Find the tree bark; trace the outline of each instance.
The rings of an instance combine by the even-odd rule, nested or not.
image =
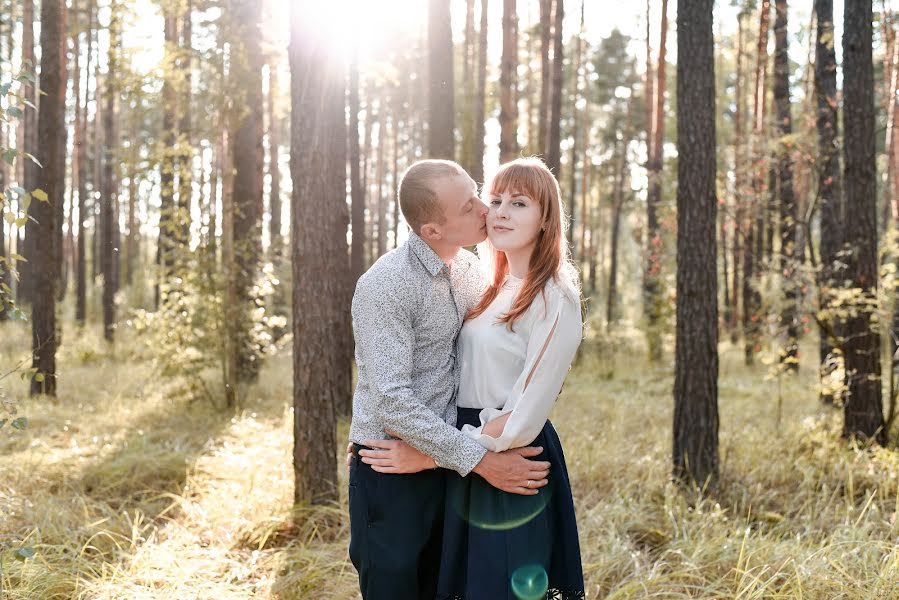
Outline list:
[[[38,229],[43,230],[34,221],[29,220],[23,230],[24,234],[21,253],[25,260],[17,262],[17,269],[19,273],[18,298],[20,302],[30,302],[33,296],[34,280],[37,275],[33,273],[36,266],[36,253],[45,251],[45,247],[40,247]],[[34,36],[34,0],[22,0],[23,16],[22,51],[22,66],[37,79],[38,71],[35,57]],[[20,123],[23,134],[19,147],[32,156],[38,156],[37,147],[39,110],[25,105],[23,117]],[[22,158],[24,188],[29,192],[38,187],[38,167],[33,160]],[[36,87],[27,81],[23,82],[22,91],[24,99],[33,106],[39,107],[40,102]],[[35,220],[33,209],[37,209],[37,203],[33,202],[26,213]]]
[[[792,123],[789,76],[790,72],[787,35],[788,13],[786,0],[775,0],[775,26],[774,87],[773,91],[776,114],[776,132],[779,138],[776,151],[778,204],[780,211],[780,258],[784,304],[780,317],[781,325],[786,337],[785,344],[781,351],[780,360],[787,370],[794,372],[799,370],[798,353],[798,340],[799,334],[798,307],[801,283],[798,279],[802,257],[801,249],[797,244],[797,225],[799,218],[794,191],[793,168],[791,152],[793,143],[786,138],[792,135]]]
[[[104,97],[106,106],[103,115],[103,122],[105,145],[103,149],[103,188],[101,198],[101,268],[104,282],[102,295],[104,339],[109,342],[114,341],[115,309],[114,298],[116,289],[115,264],[117,258],[116,237],[117,219],[115,195],[117,184],[115,180],[115,167],[117,159],[117,136],[114,128],[116,107],[115,103],[118,60],[118,6],[114,0],[110,6],[108,67]]]
[[[351,270],[350,282],[352,289],[365,269],[365,193],[360,166],[359,121],[360,102],[359,97],[359,74],[358,47],[354,46],[349,68],[349,147],[351,190]]]
[[[570,159],[568,217],[568,228],[567,233],[569,246],[573,257],[577,255],[575,231],[575,216],[577,212],[577,183],[579,139],[582,127],[586,127],[586,123],[581,124],[581,119],[585,120],[589,104],[585,102],[584,110],[578,111],[578,100],[581,94],[581,76],[583,57],[583,37],[585,33],[585,0],[581,0],[580,23],[576,42],[575,63],[572,85],[572,94],[571,98],[572,114],[571,120],[572,126],[572,142]],[[584,167],[581,171],[581,179],[583,180]]]
[[[550,95],[551,67],[549,48],[552,41],[552,12],[553,0],[540,0],[541,61],[541,77],[540,102],[538,111],[537,138],[537,151],[545,156],[547,144]]]
[[[261,255],[262,213],[262,199],[259,160],[262,150],[262,131],[263,113],[262,90],[261,17],[260,4],[254,0],[232,0],[232,13],[234,17],[234,37],[235,61],[230,72],[236,87],[243,90],[241,109],[235,124],[231,159],[234,172],[232,201],[234,205],[233,232],[235,263],[233,284],[237,303],[238,319],[234,332],[236,336],[233,345],[237,352],[237,375],[240,382],[245,383],[257,380],[261,365],[251,339],[251,312],[255,307],[255,299],[251,296],[259,271]]]
[[[844,10],[843,55],[844,91],[844,145],[843,149],[846,210],[853,217],[845,219],[847,250],[847,277],[860,292],[857,306],[846,322],[844,343],[845,365],[848,381],[848,398],[844,405],[844,436],[885,443],[886,439],[882,409],[880,349],[880,337],[876,320],[878,276],[876,212],[875,118],[872,43],[872,5],[858,0],[847,0]]]
[[[479,184],[484,183],[484,167],[486,111],[486,83],[487,65],[488,25],[488,0],[480,0],[480,18],[477,68],[477,88],[475,110],[475,140],[472,178]]]
[[[430,158],[454,159],[454,102],[453,53],[450,0],[429,0],[428,20],[429,94],[429,150]]]
[[[294,379],[294,444],[293,453],[295,481],[294,499],[296,503],[329,504],[338,499],[337,480],[335,407],[346,401],[338,395],[349,393],[349,364],[333,335],[349,325],[349,295],[340,279],[327,274],[346,268],[346,235],[345,171],[346,159],[344,107],[344,76],[341,62],[329,52],[324,25],[315,21],[315,6],[310,2],[294,2],[293,7],[290,59],[292,78],[291,174],[294,182],[292,220]]]
[[[688,484],[715,489],[718,478],[718,425],[717,392],[718,359],[717,348],[718,330],[716,248],[716,187],[714,41],[712,25],[712,0],[677,0],[677,137],[678,165],[677,210],[677,274],[674,439],[674,477]]]
[[[519,152],[517,137],[517,127],[518,113],[516,87],[517,83],[518,51],[518,34],[516,8],[516,0],[503,0],[503,44],[500,81],[500,110],[499,121],[501,130],[499,146],[500,154],[500,164],[514,160]]]
[[[76,123],[75,141],[78,149],[77,160],[79,209],[77,248],[76,288],[76,300],[75,317],[78,324],[83,326],[86,318],[86,296],[87,232],[85,226],[88,215],[88,196],[87,185],[88,173],[86,140],[87,136],[87,108],[90,95],[89,88],[86,86],[84,97],[83,118]],[[94,28],[95,0],[87,0],[87,52],[85,70],[85,81],[89,84],[92,62],[93,47],[92,40],[92,32]],[[75,76],[80,79],[82,73],[78,72]]]
[[[649,349],[649,358],[651,362],[658,363],[662,357],[661,323],[662,317],[661,260],[663,245],[661,227],[658,212],[661,199],[664,131],[664,114],[666,83],[666,55],[668,22],[667,17],[667,0],[662,0],[658,64],[655,70],[656,78],[653,88],[653,101],[650,131],[651,131],[647,166],[649,186],[647,194],[647,243],[643,277],[644,311],[647,321],[647,338]]]
[[[545,153],[547,166],[560,181],[561,179],[561,111],[563,76],[563,29],[564,7],[563,0],[554,0],[553,20],[554,18],[553,38],[552,88],[550,94],[550,113],[548,117],[547,149]]]
[[[158,309],[163,300],[160,287],[171,275],[175,260],[176,249],[178,246],[179,216],[175,206],[174,189],[176,132],[175,127],[175,113],[177,98],[176,86],[174,81],[178,39],[176,18],[169,9],[164,15],[165,61],[166,66],[162,88],[162,132],[163,146],[160,164],[160,212],[156,262],[158,269],[157,281],[154,288],[154,304]]]
[[[66,60],[66,34],[67,12],[65,3],[43,2],[41,9],[41,27],[40,42],[42,53],[39,86],[44,94],[39,109],[37,128],[37,155],[42,167],[38,174],[37,184],[46,194],[49,200],[32,202],[32,215],[36,222],[32,230],[37,251],[33,260],[32,339],[32,367],[37,371],[30,384],[30,395],[56,395],[56,351],[57,341],[55,305],[56,266],[57,254],[56,244],[57,230],[61,225],[57,218],[57,203],[62,201],[65,182],[65,168],[60,147],[63,139],[59,134],[65,126]]]
[[[770,0],[762,0],[760,8],[759,23],[759,36],[757,40],[751,158],[752,162],[752,185],[751,204],[747,209],[748,224],[743,246],[743,287],[742,291],[743,307],[744,353],[745,363],[749,365],[753,364],[755,354],[758,350],[761,328],[760,316],[761,297],[758,291],[754,288],[753,283],[760,271],[762,241],[764,237],[764,225],[762,204],[765,170],[762,147],[764,131],[767,88],[766,79],[768,56],[767,49],[770,12]]]

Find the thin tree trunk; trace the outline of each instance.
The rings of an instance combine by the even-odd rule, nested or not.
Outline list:
[[[848,251],[844,261],[847,265],[847,278],[862,292],[854,312],[846,321],[844,346],[845,366],[848,379],[848,398],[844,405],[844,437],[871,439],[883,445],[886,439],[882,409],[881,382],[880,339],[876,317],[878,274],[876,213],[875,120],[872,44],[872,5],[858,0],[846,0],[844,11],[843,55],[844,91],[844,144],[843,149],[846,210],[853,217],[845,220]]]
[[[546,156],[547,167],[553,172],[557,179],[561,179],[561,114],[563,75],[563,29],[564,7],[563,0],[554,0],[553,55],[552,86],[550,94],[550,113],[548,117],[548,130]]]
[[[30,395],[46,394],[56,396],[56,350],[57,342],[55,302],[57,228],[62,227],[57,218],[57,203],[62,202],[65,182],[65,165],[60,160],[63,155],[59,147],[63,140],[59,133],[65,126],[66,62],[66,35],[67,11],[65,3],[43,2],[41,9],[41,25],[40,44],[42,52],[39,86],[44,95],[40,104],[37,127],[37,155],[42,166],[36,185],[45,192],[49,201],[34,201],[32,215],[37,223],[32,230],[36,241],[40,240],[39,250],[34,257],[33,271],[32,328],[32,367],[37,371],[31,380]]]
[[[780,359],[787,369],[793,372],[798,371],[798,339],[799,329],[798,314],[799,290],[801,283],[798,279],[800,272],[798,268],[801,263],[801,250],[797,245],[797,224],[799,218],[793,184],[792,143],[784,139],[793,134],[789,82],[789,64],[787,30],[787,0],[775,0],[775,15],[774,100],[776,112],[776,132],[779,138],[777,146],[777,192],[780,211],[780,259],[785,299],[780,321],[786,335],[785,346],[781,351]]]
[[[115,230],[118,219],[115,209],[115,165],[118,158],[117,154],[116,133],[114,128],[116,85],[118,62],[118,6],[114,0],[110,7],[109,45],[107,62],[108,68],[104,93],[106,106],[103,115],[103,123],[105,144],[103,155],[103,189],[101,199],[101,267],[104,281],[102,298],[104,339],[108,342],[114,341],[115,309],[114,297],[116,289],[115,274],[116,249]]]
[[[478,52],[477,69],[477,90],[475,102],[475,140],[472,176],[476,182],[480,184],[484,182],[484,167],[486,112],[486,77],[488,65],[487,60],[488,30],[488,0],[480,0],[480,18]]]
[[[541,77],[540,100],[538,115],[538,125],[537,148],[539,153],[545,156],[547,146],[550,93],[550,80],[551,66],[549,49],[552,41],[552,12],[553,0],[540,0],[541,59]]]
[[[518,51],[518,36],[516,6],[516,0],[503,0],[503,45],[500,81],[500,110],[499,121],[501,129],[499,147],[501,164],[515,159],[519,152],[517,137],[518,113],[516,87],[517,83]]]
[[[30,219],[23,229],[24,234],[21,253],[25,260],[17,263],[19,274],[18,299],[22,302],[31,302],[33,297],[34,279],[40,276],[34,273],[37,253],[43,251],[43,246],[37,239],[39,226]],[[38,69],[35,58],[34,37],[34,0],[22,0],[23,14],[22,52],[22,67],[36,77]],[[18,147],[33,156],[37,156],[36,142],[38,137],[38,110],[26,105],[21,123],[22,138]],[[33,160],[22,159],[24,188],[30,191],[38,187],[38,167]],[[39,106],[39,102],[36,87],[27,81],[23,82],[22,93],[25,100],[33,106]],[[32,202],[27,211],[29,216],[35,219],[33,211],[37,209],[37,203]]]
[[[239,322],[235,331],[234,347],[237,351],[238,380],[244,384],[257,380],[261,365],[251,338],[251,313],[256,301],[251,295],[259,270],[261,256],[262,208],[259,162],[261,152],[263,111],[261,70],[263,65],[261,52],[260,5],[254,0],[232,0],[232,13],[239,24],[235,32],[235,46],[243,62],[233,65],[231,73],[234,81],[243,92],[243,111],[237,120],[232,148],[234,221],[234,250],[236,262],[234,276],[235,296],[239,304]]]
[[[650,150],[647,167],[649,184],[647,199],[647,244],[643,278],[644,310],[647,321],[647,336],[650,362],[657,363],[662,359],[662,344],[661,333],[663,304],[661,282],[661,259],[663,252],[663,244],[660,220],[658,213],[661,200],[664,130],[664,114],[666,83],[666,56],[668,23],[667,16],[667,0],[662,0],[658,64],[655,70],[656,78],[653,88],[653,103],[651,123]]]
[[[585,110],[578,111],[576,107],[581,93],[581,74],[583,58],[582,54],[583,38],[585,31],[585,0],[581,0],[581,12],[580,25],[576,42],[575,65],[573,78],[571,103],[572,109],[572,142],[570,160],[569,187],[568,243],[571,248],[572,257],[576,255],[577,249],[574,244],[576,240],[575,233],[575,216],[577,212],[577,181],[578,151],[580,131],[584,125],[580,123],[579,115],[586,120],[587,106],[585,102]],[[580,174],[583,180],[583,167]]]
[[[178,238],[176,232],[179,228],[178,217],[174,197],[174,180],[175,168],[174,157],[176,140],[175,123],[175,105],[177,101],[177,95],[173,79],[175,74],[169,71],[164,74],[162,89],[162,132],[163,146],[160,167],[160,205],[159,230],[156,260],[158,267],[157,280],[154,287],[154,304],[158,309],[163,300],[160,288],[162,283],[167,281],[173,269]],[[168,69],[174,70],[178,42],[177,23],[175,16],[169,12],[164,15],[165,58]]]
[[[86,140],[87,134],[87,108],[90,95],[89,86],[85,85],[84,106],[82,110],[83,118],[76,128],[76,145],[79,149],[77,157],[79,210],[77,252],[78,258],[76,276],[76,302],[75,317],[78,324],[83,326],[86,318],[86,280],[87,248],[86,239],[87,233],[85,225],[88,215],[88,196],[87,185],[88,173]],[[94,18],[95,0],[87,0],[87,53],[84,77],[86,83],[89,83],[93,56],[92,32],[94,28]],[[81,77],[80,71],[76,76]]]
[[[745,38],[745,20],[749,13],[742,10],[738,16],[738,35],[736,65],[734,128],[734,224],[732,240],[732,306],[726,322],[731,334],[731,342],[736,346],[738,339],[738,323],[740,323],[740,293],[742,256],[747,228],[745,221],[746,216],[744,172],[745,166],[745,135],[744,116],[746,112],[743,82],[745,77],[743,65]]]
[[[351,256],[350,281],[351,287],[355,288],[356,282],[363,272],[365,267],[365,192],[362,173],[360,168],[359,119],[360,104],[359,95],[359,74],[358,47],[354,45],[349,68],[349,143],[351,198]],[[369,129],[366,124],[366,134]]]
[[[677,150],[678,154],[677,221],[677,275],[674,432],[673,471],[676,479],[703,488],[716,489],[718,477],[718,412],[717,408],[718,340],[717,282],[715,229],[717,204],[716,191],[714,40],[712,25],[712,0],[677,0]]]
[[[428,20],[429,94],[429,150],[430,158],[454,159],[454,94],[453,71],[453,52],[450,5],[449,0],[429,0]]]

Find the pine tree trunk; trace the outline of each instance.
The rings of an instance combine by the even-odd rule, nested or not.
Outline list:
[[[499,146],[500,156],[500,164],[513,160],[518,156],[519,150],[517,138],[517,126],[518,114],[516,89],[517,82],[518,52],[518,36],[516,6],[516,0],[504,0],[503,4],[504,8],[502,25],[503,29],[503,44],[500,81],[500,110],[499,121],[501,130]]]
[[[577,212],[577,183],[579,139],[580,131],[582,127],[579,116],[586,119],[586,110],[577,111],[578,100],[581,93],[581,75],[583,58],[582,54],[583,38],[585,31],[585,0],[581,0],[581,12],[580,25],[576,42],[575,65],[573,78],[571,99],[572,113],[571,121],[572,125],[572,142],[570,160],[568,218],[568,241],[572,256],[577,256],[577,249],[575,245],[575,216]],[[583,166],[581,172],[583,178]]]
[[[20,302],[32,302],[35,278],[40,276],[34,273],[37,264],[36,254],[45,251],[47,239],[40,243],[38,231],[43,229],[30,219],[22,230],[24,234],[21,253],[25,260],[17,262],[17,269],[19,273],[18,298]],[[23,14],[22,53],[22,66],[37,79],[38,69],[35,57],[34,38],[34,0],[22,0]],[[21,123],[22,137],[18,147],[33,156],[37,156],[38,121],[39,111],[26,105]],[[22,158],[19,162],[23,164],[23,178],[24,188],[30,192],[38,186],[39,166],[32,160]],[[39,100],[35,86],[26,81],[22,85],[23,98],[30,104],[38,107],[43,97]],[[35,219],[33,211],[37,209],[37,202],[32,202],[27,212],[29,216]]]
[[[475,140],[473,166],[471,173],[472,178],[479,184],[484,183],[484,166],[486,113],[486,82],[487,66],[488,22],[488,0],[480,0],[480,20],[477,67],[477,89],[475,103]]]
[[[154,289],[154,305],[158,308],[163,300],[160,287],[171,275],[174,264],[178,238],[177,232],[180,228],[177,220],[179,216],[175,206],[174,191],[175,163],[174,159],[176,139],[175,122],[175,113],[177,94],[174,81],[175,54],[178,41],[176,17],[168,11],[164,16],[165,62],[168,68],[164,75],[162,90],[162,125],[163,153],[160,163],[160,208],[159,229],[156,260],[158,267],[158,274]]]
[[[179,92],[178,105],[179,119],[177,137],[178,149],[176,169],[178,174],[179,242],[182,248],[189,249],[192,199],[193,149],[191,131],[192,65],[192,0],[184,0],[180,31],[178,69],[182,73],[183,81],[179,81]]]
[[[354,46],[349,68],[349,111],[350,115],[349,136],[349,146],[351,193],[351,253],[350,284],[353,289],[357,281],[364,271],[365,265],[365,194],[361,164],[359,137],[359,113],[360,109],[359,90],[359,71],[358,48]]]
[[[759,273],[762,255],[761,251],[764,232],[762,197],[765,170],[763,157],[762,138],[764,134],[766,97],[767,93],[766,76],[768,57],[767,51],[770,10],[769,0],[762,0],[760,8],[759,23],[759,34],[756,51],[756,57],[751,159],[752,163],[752,186],[751,203],[747,210],[748,223],[743,248],[743,287],[742,291],[743,307],[744,353],[745,363],[749,365],[753,364],[755,354],[758,350],[761,330],[761,297],[758,291],[754,288],[753,283]]]
[[[110,40],[108,54],[108,73],[104,92],[105,108],[103,115],[104,138],[106,142],[103,154],[103,189],[101,199],[101,268],[104,281],[102,299],[103,311],[104,339],[111,343],[114,339],[115,311],[114,297],[116,289],[115,274],[116,248],[115,232],[117,221],[117,214],[115,210],[115,165],[118,158],[114,120],[116,108],[115,102],[118,61],[117,53],[119,20],[117,3],[113,2],[110,8]]]
[[[294,446],[293,451],[295,482],[294,499],[296,503],[329,504],[338,499],[337,478],[335,408],[346,401],[338,396],[349,392],[349,364],[333,335],[349,325],[349,295],[338,277],[324,277],[321,273],[338,272],[346,268],[345,210],[346,125],[344,119],[344,76],[340,61],[327,54],[330,45],[323,42],[322,27],[314,22],[314,9],[309,3],[294,3],[290,55],[292,78],[291,174],[294,182],[292,209],[292,228],[294,376]]]
[[[564,7],[563,0],[554,0],[554,7],[552,82],[552,87],[550,93],[550,112],[548,116],[548,127],[546,157],[546,165],[560,181],[561,179],[561,109],[563,78],[563,29]]]
[[[387,241],[387,232],[388,228],[386,220],[386,205],[387,203],[384,192],[386,175],[385,160],[385,147],[387,144],[387,131],[388,119],[385,114],[379,126],[378,139],[377,174],[378,189],[377,198],[377,252],[376,257],[382,256],[386,253]]]
[[[844,143],[843,150],[846,211],[852,218],[845,219],[847,251],[845,260],[847,277],[861,292],[854,314],[846,320],[844,343],[845,366],[848,379],[848,398],[844,405],[844,437],[870,439],[884,445],[886,439],[882,409],[880,347],[880,337],[876,320],[878,276],[876,213],[875,118],[872,43],[872,5],[858,0],[847,0],[844,11],[843,58],[844,94]]]
[[[780,212],[780,262],[784,295],[784,305],[780,316],[781,326],[786,335],[785,345],[781,352],[780,360],[789,371],[795,372],[799,370],[798,353],[798,336],[799,332],[798,311],[800,281],[801,249],[797,245],[797,225],[799,218],[793,185],[792,143],[784,139],[792,134],[792,123],[789,76],[790,72],[787,33],[787,0],[775,0],[775,31],[774,82],[773,92],[776,114],[776,134],[779,138],[776,151],[777,167],[777,193]]]
[[[545,157],[547,145],[549,108],[550,98],[551,67],[549,47],[552,42],[552,12],[553,0],[540,0],[541,59],[541,77],[540,102],[538,111],[537,138],[537,151]]]
[[[231,74],[236,88],[243,90],[242,103],[243,109],[237,120],[232,147],[234,220],[233,225],[235,264],[234,275],[235,297],[238,303],[238,323],[235,330],[234,348],[237,352],[237,376],[241,383],[256,381],[261,366],[251,340],[251,312],[255,305],[251,292],[258,276],[261,256],[262,204],[259,164],[263,115],[262,89],[261,18],[260,4],[254,0],[232,0],[235,35],[233,47],[241,58],[233,63]]]
[[[647,245],[643,279],[644,311],[647,321],[647,338],[650,362],[658,363],[662,357],[661,327],[663,304],[661,284],[661,257],[663,253],[663,244],[661,228],[658,212],[661,199],[664,131],[664,112],[666,87],[667,9],[667,0],[662,0],[658,64],[655,70],[656,78],[653,88],[653,100],[651,124],[651,139],[647,167],[649,184],[647,199]]]
[[[715,490],[718,480],[717,339],[718,325],[716,267],[716,172],[714,46],[712,23],[712,0],[679,0],[677,8],[677,145],[678,158],[677,217],[677,277],[673,468],[674,478],[691,485]]]
[[[429,0],[428,20],[429,94],[429,157],[454,160],[454,113],[453,53],[450,0]]]
[[[88,214],[88,193],[87,189],[88,169],[87,159],[88,149],[86,144],[87,134],[87,108],[90,95],[89,89],[85,89],[84,105],[82,109],[82,117],[76,128],[76,147],[79,148],[77,158],[79,210],[77,249],[76,288],[76,300],[75,317],[78,324],[83,326],[86,318],[86,295],[87,235],[85,224]],[[93,47],[92,40],[92,32],[94,28],[94,20],[95,0],[87,0],[87,52],[84,79],[89,83],[92,64]],[[82,73],[78,72],[75,76],[80,79]]]
[[[43,2],[41,9],[41,26],[40,43],[42,54],[39,86],[43,94],[39,110],[37,126],[37,156],[42,166],[36,183],[47,195],[49,201],[32,202],[32,215],[36,222],[33,232],[36,252],[33,263],[32,336],[32,366],[37,371],[31,382],[30,395],[46,394],[56,396],[56,351],[57,341],[55,303],[57,229],[62,225],[57,219],[57,203],[62,202],[65,182],[65,165],[60,160],[62,153],[59,146],[64,140],[59,134],[65,126],[66,62],[66,35],[67,11],[65,3]]]
[[[736,65],[734,126],[734,214],[732,244],[731,308],[726,322],[731,334],[731,341],[735,346],[738,341],[738,324],[740,320],[740,292],[742,256],[747,228],[745,221],[746,217],[744,172],[745,168],[745,134],[744,117],[746,113],[743,83],[745,76],[743,66],[745,31],[744,23],[748,13],[741,11],[738,16],[738,35]]]

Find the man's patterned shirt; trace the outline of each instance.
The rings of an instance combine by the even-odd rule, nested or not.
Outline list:
[[[477,303],[481,289],[481,272],[477,257],[462,249],[450,265],[446,265],[420,237],[410,231],[408,242],[380,258],[358,281],[352,304],[352,320],[356,346],[355,355],[358,371],[358,381],[354,395],[350,440],[359,443],[366,439],[388,439],[385,429],[395,433],[409,444],[435,459],[437,464],[466,475],[480,462],[486,451],[481,445],[455,428],[456,414],[455,395],[460,382],[455,343],[466,314]]]

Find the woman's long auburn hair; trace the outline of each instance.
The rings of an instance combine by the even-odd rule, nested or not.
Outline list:
[[[499,322],[507,324],[510,330],[517,319],[526,312],[539,293],[543,292],[548,281],[553,278],[566,287],[577,289],[577,279],[576,272],[570,262],[570,252],[564,232],[567,225],[563,210],[558,182],[544,163],[539,158],[519,158],[500,166],[490,182],[488,190],[491,195],[511,191],[525,195],[538,203],[542,209],[542,228],[538,235],[535,247],[531,256],[529,268],[522,287],[509,311],[499,318]],[[505,253],[498,250],[487,240],[478,247],[483,262],[487,265],[490,282],[477,305],[468,313],[467,318],[472,319],[483,313],[498,295],[509,273],[509,265]],[[492,274],[488,268],[492,264]]]

